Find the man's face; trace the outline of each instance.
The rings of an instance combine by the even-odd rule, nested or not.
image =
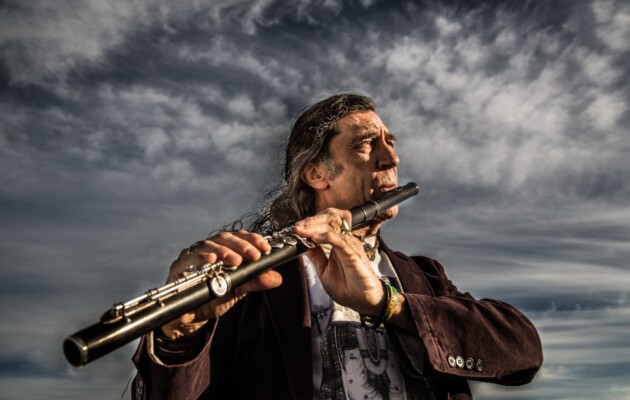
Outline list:
[[[381,198],[386,192],[398,187],[397,174],[397,167],[399,159],[394,149],[395,139],[374,111],[350,113],[338,121],[337,126],[339,134],[333,138],[330,144],[331,158],[325,163],[329,187],[321,193],[319,208],[333,207],[343,209],[349,209],[366,201]],[[397,213],[397,207],[393,207],[383,217],[387,219],[394,217]]]

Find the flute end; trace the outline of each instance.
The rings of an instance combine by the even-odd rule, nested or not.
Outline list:
[[[64,340],[63,345],[63,351],[67,361],[74,367],[81,367],[87,363],[88,355],[88,348],[86,344],[79,338],[75,336],[70,336]]]

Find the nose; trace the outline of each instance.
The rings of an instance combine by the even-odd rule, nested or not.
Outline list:
[[[394,147],[383,138],[381,138],[379,148],[376,154],[376,160],[377,166],[379,170],[385,170],[397,167],[400,161],[398,156],[394,149]]]

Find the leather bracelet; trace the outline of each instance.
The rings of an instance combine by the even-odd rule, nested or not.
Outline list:
[[[377,328],[392,317],[398,305],[398,291],[394,287],[383,280],[381,281],[385,295],[385,302],[383,310],[378,317],[373,317],[365,315],[360,315],[361,326],[368,329],[375,329]]]
[[[388,298],[387,305],[385,308],[385,313],[383,316],[383,322],[387,322],[393,316],[396,311],[396,307],[398,306],[398,291],[392,285],[387,285],[388,290],[389,288],[390,293]]]

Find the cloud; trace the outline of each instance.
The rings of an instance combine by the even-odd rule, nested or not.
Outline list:
[[[395,100],[386,104],[386,112],[402,131],[405,146],[400,152],[414,162],[410,169],[421,171],[426,179],[445,178],[467,185],[480,185],[532,193],[532,185],[548,186],[551,179],[565,181],[568,173],[590,174],[593,168],[616,168],[624,150],[614,146],[621,141],[628,112],[628,85],[615,86],[626,73],[618,55],[619,45],[612,51],[603,52],[598,48],[567,39],[562,32],[533,32],[531,25],[504,23],[505,19],[513,21],[515,16],[499,12],[505,18],[493,20],[494,25],[479,28],[479,20],[438,15],[435,19],[440,35],[436,38],[422,36],[420,30],[397,41],[391,48],[374,52],[374,68],[384,67],[394,93],[404,88],[409,92],[404,105]],[[444,32],[444,26],[456,26],[465,34],[452,41],[451,32]],[[604,23],[601,17],[593,27],[594,34],[600,31]]]
[[[3,28],[0,38],[0,49],[12,83],[19,85],[51,85],[58,90],[62,89],[68,74],[79,73],[84,70],[106,70],[114,66],[109,57],[112,51],[123,48],[136,35],[142,36],[154,30],[159,30],[173,36],[193,26],[210,32],[220,32],[224,29],[242,33],[251,37],[256,35],[260,28],[267,29],[287,21],[299,21],[314,25],[322,24],[329,15],[338,15],[343,8],[342,3],[334,1],[318,2],[303,0],[287,6],[284,2],[271,0],[239,1],[222,0],[210,3],[198,2],[172,4],[168,2],[145,0],[131,2],[116,0],[105,3],[92,0],[79,0],[52,3],[39,0],[26,4],[10,0],[0,12],[0,22]],[[362,1],[362,7],[369,8],[373,1]]]
[[[592,2],[592,9],[598,24],[596,30],[597,35],[605,46],[614,51],[620,53],[628,51],[628,43],[627,38],[630,34],[630,7],[625,3],[621,2],[599,1]]]
[[[625,398],[630,390],[630,386],[626,383],[629,376],[627,371],[630,348],[626,347],[627,338],[625,334],[630,326],[628,317],[630,310],[625,306],[593,310],[580,310],[564,311],[550,310],[544,313],[532,315],[532,319],[540,333],[544,348],[544,366],[533,384],[516,390],[492,385],[476,384],[473,391],[484,398],[536,398],[536,391],[543,389],[547,398],[604,399]]]
[[[76,1],[61,3],[52,3],[44,1],[34,1],[27,4],[8,2],[0,16],[0,20],[3,27],[0,43],[0,50],[11,75],[12,81],[16,83],[38,83],[50,79],[58,79],[76,67],[93,65],[98,66],[106,52],[123,41],[125,36],[137,25],[131,22],[142,24],[143,19],[137,19],[143,12],[142,2],[132,3],[121,1],[103,3],[96,1]]]
[[[30,397],[79,397],[102,389],[102,397],[118,396],[131,372],[128,349],[80,372],[68,370],[55,349],[72,328],[91,322],[113,302],[129,298],[162,283],[169,263],[179,250],[254,207],[264,191],[278,181],[283,143],[292,116],[309,102],[340,90],[353,90],[373,95],[385,122],[399,139],[401,182],[416,180],[422,187],[419,197],[401,205],[401,217],[387,224],[384,234],[390,245],[411,254],[427,254],[440,260],[457,286],[479,297],[501,298],[519,306],[540,326],[548,360],[536,384],[507,393],[489,384],[476,388],[483,398],[567,398],[627,395],[627,349],[621,333],[627,331],[628,187],[628,24],[629,6],[611,1],[521,4],[470,3],[456,7],[440,2],[326,2],[228,1],[182,3],[145,1],[98,3],[86,0],[60,4],[4,2],[0,14],[0,85],[0,216],[0,275],[3,318],[13,322],[0,330],[7,347],[0,352],[0,367],[8,396],[28,386]]]

